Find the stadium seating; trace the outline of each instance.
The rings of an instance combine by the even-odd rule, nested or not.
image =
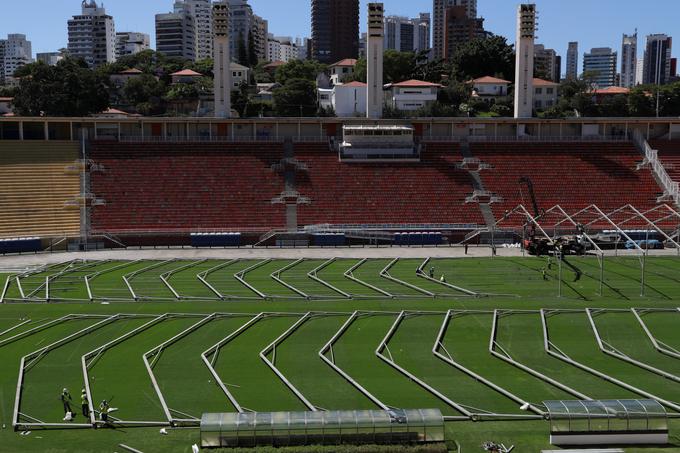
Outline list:
[[[299,206],[298,221],[301,225],[322,224],[484,224],[478,205],[465,203],[465,199],[473,192],[472,182],[468,173],[455,167],[462,159],[458,146],[453,144],[428,144],[419,163],[344,163],[339,161],[337,154],[329,151],[327,144],[295,144],[295,157],[307,165],[308,171],[298,173],[296,186],[301,195],[311,198],[311,204]]]
[[[636,172],[636,165],[644,159],[631,143],[605,142],[601,143],[573,142],[569,143],[476,143],[472,145],[472,153],[484,162],[492,165],[493,169],[482,171],[482,179],[486,189],[503,197],[505,202],[492,205],[497,219],[502,217],[506,210],[511,210],[521,203],[531,208],[531,201],[525,186],[521,189],[519,179],[527,176],[532,180],[538,204],[541,209],[547,209],[558,204],[571,213],[595,203],[605,212],[629,204],[644,209],[656,206],[656,199],[662,192],[648,168]],[[521,218],[516,218],[514,223],[520,222]]]
[[[92,193],[106,201],[106,205],[92,208],[92,230],[104,232],[131,232],[150,231],[154,232],[256,230],[266,231],[285,226],[285,208],[280,205],[272,205],[271,200],[284,190],[283,178],[271,170],[271,166],[284,156],[281,144],[256,143],[234,144],[126,144],[114,142],[92,142],[91,158],[106,169],[102,172],[91,174]]]
[[[78,209],[66,209],[65,203],[74,199],[80,192],[80,180],[78,172],[68,172],[66,168],[79,158],[79,143],[53,141],[47,142],[15,141],[0,141],[0,214],[0,237],[31,236],[69,236],[78,235],[80,231],[80,213]]]
[[[650,146],[659,151],[659,158],[663,164],[671,178],[675,181],[680,182],[680,140],[676,140],[670,141],[666,140],[650,141]]]

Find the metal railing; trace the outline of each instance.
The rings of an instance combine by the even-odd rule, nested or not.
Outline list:
[[[680,205],[680,184],[671,178],[663,164],[658,157],[658,151],[653,149],[648,143],[641,132],[637,130],[633,132],[633,140],[637,147],[644,153],[646,161],[652,169],[660,183],[664,189],[665,193],[664,195],[671,197],[676,205]]]
[[[290,138],[295,143],[326,143],[329,138],[322,136],[211,136],[207,135],[189,136],[145,136],[121,135],[120,137],[112,136],[100,137],[94,141],[119,141],[125,143],[176,143],[180,142],[217,143],[257,143],[261,142],[274,143],[283,143],[286,138]]]

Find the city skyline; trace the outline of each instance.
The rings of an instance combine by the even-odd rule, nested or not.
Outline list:
[[[632,34],[636,28],[639,34],[638,59],[642,55],[646,35],[662,33],[674,36],[678,27],[676,19],[680,13],[680,4],[671,0],[654,0],[668,13],[659,15],[660,8],[636,8],[640,4],[631,0],[603,0],[594,3],[588,0],[573,0],[567,4],[550,0],[536,0],[539,17],[538,43],[554,49],[565,58],[568,41],[578,41],[580,57],[594,47],[605,47],[620,48],[623,34]],[[55,51],[67,45],[66,21],[79,12],[81,3],[77,0],[63,0],[55,1],[37,0],[41,7],[29,9],[14,3],[3,6],[3,14],[0,18],[0,37],[12,33],[23,33],[32,42],[34,54]],[[269,32],[277,36],[310,37],[310,0],[292,0],[300,8],[291,8],[291,1],[286,4],[264,0],[249,0],[254,12],[269,21]],[[151,37],[151,47],[155,48],[154,15],[168,11],[172,8],[173,0],[160,0],[152,2],[135,2],[131,0],[117,0],[104,3],[108,14],[114,16],[116,31],[131,31],[148,33]],[[485,17],[485,29],[506,37],[510,43],[514,43],[514,16],[518,2],[503,0],[478,0],[479,17]],[[408,2],[404,0],[385,1],[385,14],[415,17],[421,12],[432,12],[432,2]],[[365,12],[367,1],[362,0],[360,29],[365,32],[366,25]]]

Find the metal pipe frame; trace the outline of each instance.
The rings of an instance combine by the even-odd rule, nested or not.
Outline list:
[[[92,331],[123,318],[138,316],[136,315],[130,315],[117,314],[106,317],[92,325],[71,334],[55,342],[41,348],[22,357],[20,363],[19,375],[18,375],[12,424],[15,431],[24,428],[35,428],[40,427],[43,423],[32,424],[29,426],[19,422],[21,396],[24,385],[23,384],[25,372],[41,359],[46,353],[71,341],[72,340],[88,334]],[[57,424],[50,425],[70,427],[71,423]],[[85,316],[78,316],[74,317],[71,315],[68,319],[88,318]],[[94,319],[101,319],[100,316]]]
[[[449,355],[443,345],[444,338],[451,322],[456,315],[467,315],[471,313],[464,313],[450,309],[446,314],[440,327],[438,334],[432,347],[432,352],[434,356],[486,386],[508,398],[522,406],[526,406],[540,418],[544,416],[545,412],[535,405],[525,400],[504,388],[494,383],[457,362]],[[528,418],[525,416],[519,416],[515,414],[494,414],[500,417],[523,418]],[[441,354],[440,349],[444,349],[447,355]],[[488,414],[474,414],[478,416]]]
[[[436,297],[436,294],[426,290],[417,286],[404,281],[390,275],[389,271],[399,260],[399,258],[395,258],[387,264],[387,266],[380,271],[380,276],[400,285],[407,287],[423,294],[429,297],[434,298]]]
[[[173,294],[177,300],[199,299],[201,298],[181,296],[173,287],[168,280],[171,276],[178,272],[194,267],[207,261],[207,259],[200,259],[202,260],[195,261],[171,270],[161,275],[160,274],[160,279]]]
[[[397,296],[390,294],[390,293],[364,281],[354,277],[353,272],[366,262],[369,260],[365,258],[349,268],[343,275],[347,278],[359,284],[375,291],[382,294],[387,297],[393,299]]]
[[[334,257],[321,264],[321,265],[312,270],[307,274],[309,278],[319,283],[340,294],[344,297],[348,299],[352,299],[353,297],[352,295],[343,291],[322,279],[318,276],[318,272],[325,268],[338,259]]]
[[[158,316],[146,315],[152,320],[135,329],[81,356],[81,365],[89,409],[90,419],[92,427],[97,427],[98,423],[95,417],[95,409],[92,398],[92,394],[89,373],[89,369],[92,367],[105,351],[149,328],[167,319],[167,314]],[[137,424],[139,422],[116,420],[113,424],[123,426],[128,426]],[[157,422],[162,426],[167,425],[163,422]],[[144,424],[148,424],[152,422],[144,422]]]
[[[289,381],[286,377],[275,365],[276,357],[276,347],[296,331],[297,331],[299,327],[313,317],[312,313],[307,313],[285,331],[270,344],[263,349],[259,354],[260,357],[265,363],[301,402],[311,411],[318,411],[317,407],[307,399],[301,391],[295,387],[293,383]],[[273,355],[271,362],[267,357],[271,352]]]
[[[280,316],[296,316],[303,317],[305,313],[272,313],[262,312],[254,317],[243,325],[238,329],[214,345],[209,348],[200,355],[202,359],[217,383],[227,397],[231,402],[238,412],[245,412],[247,409],[240,405],[238,401],[232,393],[227,389],[227,385],[223,382],[216,370],[213,368],[222,347],[230,342],[258,322],[267,317]],[[211,361],[207,358],[211,356]]]
[[[247,296],[239,297],[228,295],[221,294],[216,288],[207,281],[208,276],[213,273],[219,270],[237,263],[243,260],[240,259],[233,259],[221,263],[216,266],[205,271],[197,275],[198,279],[201,281],[210,289],[222,300],[231,300],[235,299],[244,300],[261,300],[263,297],[249,297]],[[239,283],[243,283],[239,279]]]
[[[524,315],[530,313],[538,315],[540,311],[530,311],[501,310],[495,309],[489,345],[489,352],[495,357],[518,368],[523,371],[572,395],[581,400],[592,400],[592,398],[544,374],[513,359],[497,341],[497,331],[499,319],[503,316],[510,315]],[[496,350],[500,348],[501,354]]]
[[[415,313],[409,313],[402,311],[397,316],[394,322],[383,339],[375,350],[375,355],[390,366],[416,384],[421,387],[434,396],[465,416],[464,418],[469,419],[478,414],[471,411],[465,406],[458,403],[452,400],[442,393],[402,367],[397,364],[391,357],[389,358],[382,353],[386,350],[390,354],[387,344],[394,334],[405,317],[418,315]],[[484,413],[488,415],[492,413]]]
[[[319,358],[323,361],[337,373],[360,392],[380,408],[383,410],[390,410],[390,407],[384,403],[366,389],[335,363],[332,347],[338,340],[348,329],[357,318],[363,315],[362,312],[356,311],[351,314],[347,320],[331,338],[320,350],[318,353]],[[331,359],[325,356],[327,352],[331,355]]]
[[[237,280],[249,289],[255,293],[260,296],[261,299],[268,299],[267,295],[261,292],[245,281],[244,276],[249,272],[267,264],[273,260],[271,259],[266,259],[253,265],[234,274],[234,278]]]
[[[433,282],[462,293],[468,296],[479,297],[484,295],[458,286],[429,277],[430,276],[425,273],[424,269],[431,259],[432,258],[428,257],[421,264],[417,270],[417,276],[426,280]],[[449,294],[440,294],[443,296],[452,296]]]
[[[84,278],[90,301],[95,301],[96,298],[92,291],[91,286],[91,281],[95,279],[104,274],[118,270],[138,263],[144,260],[133,260],[135,261],[126,262],[112,268],[101,271],[91,274],[85,276]],[[119,300],[125,300],[124,298]]]
[[[294,292],[305,299],[309,300],[313,298],[312,297],[290,284],[284,281],[280,278],[280,274],[294,267],[300,263],[304,261],[304,258],[300,258],[287,265],[280,269],[276,270],[270,274],[270,277],[278,283],[284,286],[290,290]]]
[[[134,300],[138,302],[139,298],[132,287],[130,282],[135,276],[139,274],[153,269],[169,263],[175,261],[174,259],[169,259],[171,260],[160,261],[128,274],[124,275],[122,278],[124,282],[128,288]]]
[[[674,348],[657,339],[643,319],[643,316],[651,312],[661,312],[678,314],[679,309],[643,309],[631,308],[631,310],[643,329],[656,350],[661,353],[676,359],[680,359],[680,352]]]
[[[558,309],[550,310],[540,309],[544,333],[544,346],[547,353],[556,358],[616,385],[634,393],[636,393],[650,399],[654,399],[663,405],[677,412],[680,412],[680,405],[666,400],[636,387],[577,361],[572,359],[562,352],[549,340],[547,316],[556,314],[574,312],[572,311]]]
[[[73,268],[68,269],[63,272],[58,273],[47,277],[46,282],[46,300],[48,303],[51,299],[50,294],[50,290],[55,280],[71,273],[78,272],[89,267],[94,267],[111,262],[113,260],[105,260],[101,261],[84,261],[82,266],[78,266]],[[66,301],[78,301],[83,299],[60,299]],[[89,291],[88,294],[89,297]]]
[[[621,312],[618,310],[596,309],[587,308],[586,312],[588,319],[597,341],[599,349],[604,353],[608,355],[631,364],[675,382],[680,382],[680,377],[676,375],[652,366],[644,362],[632,358],[620,351],[603,339],[600,334],[595,321],[595,317],[607,312]],[[629,313],[629,311],[624,309],[625,313]]]

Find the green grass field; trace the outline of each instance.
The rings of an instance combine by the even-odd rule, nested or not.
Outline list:
[[[381,276],[390,259],[284,260],[204,260],[67,262],[11,277],[0,310],[0,416],[5,427],[0,433],[0,451],[111,452],[121,442],[145,452],[186,452],[198,439],[198,429],[171,429],[165,437],[157,429],[172,420],[194,421],[205,412],[235,411],[232,399],[246,411],[308,410],[305,404],[259,356],[274,341],[276,346],[265,356],[316,409],[374,409],[383,406],[406,408],[440,408],[445,415],[462,419],[447,423],[447,438],[460,444],[463,452],[478,452],[483,441],[492,440],[515,446],[518,453],[549,449],[547,423],[537,414],[520,410],[521,400],[539,407],[547,399],[658,397],[673,414],[680,397],[680,385],[662,374],[680,376],[680,359],[656,350],[645,329],[672,352],[680,349],[680,259],[648,257],[644,293],[642,297],[640,268],[636,258],[606,258],[603,293],[600,297],[598,260],[572,257],[562,269],[562,298],[558,298],[559,267],[543,258],[517,258],[433,259],[423,269],[435,268],[435,281],[444,276],[448,286],[416,274],[422,260],[398,260]],[[156,424],[152,427],[116,426],[112,429],[33,429],[25,437],[11,430],[21,357],[29,356],[18,401],[21,422],[63,423],[59,391],[68,386],[79,414],[73,423],[86,422],[80,413],[80,392],[87,380],[94,405],[111,398],[116,420]],[[673,445],[666,448],[638,448],[625,450],[651,453],[680,451],[680,422],[671,421]],[[545,351],[541,309],[545,309],[550,348],[597,372],[592,373]],[[599,350],[596,332],[607,348],[646,365],[647,369]],[[404,315],[379,358],[376,350],[403,311]],[[320,350],[336,336],[325,357],[337,370],[319,357]],[[206,359],[225,387],[220,387],[200,354],[207,351]],[[483,422],[464,421],[465,413],[483,415]],[[81,358],[91,352],[84,373]],[[434,349],[457,366],[433,354]],[[90,315],[59,320],[70,314]],[[477,298],[453,287],[480,294]],[[489,346],[507,361],[492,355]],[[616,378],[613,383],[596,373]],[[315,280],[308,275],[317,268]]]

